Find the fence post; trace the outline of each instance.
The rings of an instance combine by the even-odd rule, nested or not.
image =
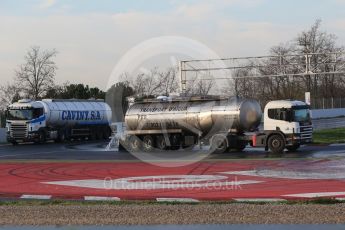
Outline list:
[[[325,102],[323,97],[322,100],[322,109],[325,109]]]
[[[332,106],[332,110],[334,107],[334,98],[332,96],[331,100]]]

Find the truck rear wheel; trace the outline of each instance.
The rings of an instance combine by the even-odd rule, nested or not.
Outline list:
[[[223,153],[226,151],[227,147],[227,141],[225,136],[217,134],[219,135],[213,135],[211,142],[211,152],[214,153],[218,154]]]
[[[143,137],[143,150],[146,152],[151,152],[154,148],[154,140],[152,136],[151,135],[147,135]]]
[[[282,154],[284,150],[285,146],[285,142],[284,138],[280,135],[273,135],[269,137],[268,142],[268,146],[272,153],[275,154]]]
[[[62,130],[58,132],[58,137],[56,141],[56,142],[60,143],[65,141],[66,137],[65,132],[66,131]]]
[[[41,144],[46,142],[46,135],[44,131],[43,130],[39,131],[38,136],[38,137],[35,141],[36,144],[41,143]]]

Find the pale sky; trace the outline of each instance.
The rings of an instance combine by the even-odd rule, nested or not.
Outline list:
[[[97,1],[81,0],[0,0],[0,80],[2,84],[12,81],[14,74],[14,69],[23,62],[23,57],[30,46],[38,45],[45,49],[57,49],[59,53],[55,59],[59,69],[56,76],[57,83],[62,83],[68,80],[73,83],[82,83],[105,88],[113,68],[125,53],[134,46],[148,39],[160,36],[183,36],[201,42],[214,51],[221,57],[256,56],[266,55],[270,47],[291,40],[300,32],[310,27],[317,18],[322,19],[322,29],[337,35],[339,45],[345,45],[345,0],[208,0],[101,0]]]

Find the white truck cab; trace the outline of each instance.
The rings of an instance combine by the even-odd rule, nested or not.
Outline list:
[[[313,129],[311,120],[311,116],[309,106],[305,102],[293,100],[279,100],[270,102],[265,106],[264,113],[264,131],[267,132],[279,131],[279,132],[283,133],[286,139],[286,146],[288,149],[295,150],[302,144],[308,143],[312,142],[312,135]]]

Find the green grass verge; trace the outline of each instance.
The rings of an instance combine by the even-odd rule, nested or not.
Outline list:
[[[336,128],[332,129],[318,130],[313,132],[313,142],[316,143],[324,144],[333,143],[345,143],[345,128]]]

